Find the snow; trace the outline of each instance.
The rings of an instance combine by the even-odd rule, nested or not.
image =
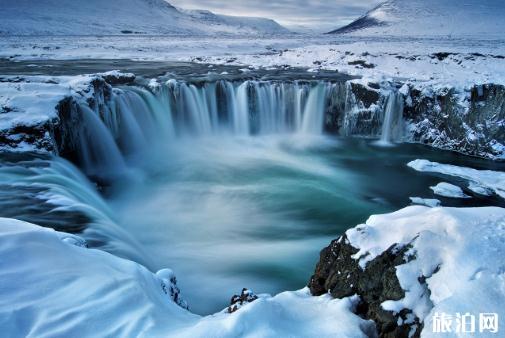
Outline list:
[[[317,332],[320,337],[366,337],[374,334],[374,324],[355,315],[351,311],[359,300],[355,297],[344,299],[333,299],[328,295],[312,297],[307,288],[293,292],[284,292],[273,297],[264,295],[232,314],[222,312],[206,317],[199,317],[176,305],[166,292],[168,283],[173,277],[173,272],[166,268],[154,274],[139,264],[120,258],[99,250],[86,248],[85,241],[77,236],[63,233],[16,220],[0,218],[0,270],[2,274],[0,281],[0,331],[6,336],[30,336],[95,337],[98,331],[101,336],[122,337],[238,337],[310,336]]]
[[[0,131],[12,128],[19,125],[26,126],[33,126],[41,124],[57,116],[55,108],[60,101],[64,98],[86,89],[93,77],[84,75],[82,76],[55,77],[43,76],[32,76],[20,78],[16,77],[2,77],[0,83],[0,109],[8,109],[8,114],[0,114]]]
[[[214,36],[206,38],[188,35],[184,36],[132,36],[76,37],[54,36],[32,37],[11,36],[0,39],[0,58],[11,58],[15,60],[52,59],[114,59],[188,61],[203,63],[238,65],[244,68],[250,67],[266,69],[280,68],[286,65],[313,69],[316,75],[319,70],[333,70],[363,77],[363,81],[383,82],[399,79],[406,83],[413,83],[421,90],[428,87],[432,92],[443,87],[454,87],[461,91],[475,85],[488,83],[505,84],[505,40],[430,38],[351,37],[341,36],[306,36],[232,37]],[[367,69],[354,62],[361,61],[375,66]],[[441,52],[450,54],[441,60],[436,56]]]
[[[437,207],[441,205],[441,201],[437,199],[429,199],[418,197],[410,197],[410,199],[413,204],[422,205],[430,207]]]
[[[505,6],[502,0],[465,0],[462,4],[461,0],[425,0],[421,1],[415,0],[389,0],[370,11],[362,17],[345,27],[338,29],[333,33],[343,32],[354,35],[427,36],[465,36],[486,35],[491,38],[501,38],[505,29],[505,24],[503,17]]]
[[[439,163],[421,159],[417,159],[408,163],[408,166],[418,171],[422,172],[437,173],[460,178],[468,181],[468,188],[475,193],[483,195],[488,195],[491,193],[495,193],[505,199],[505,173],[503,172],[488,170],[479,170],[471,168]]]
[[[505,209],[496,207],[474,208],[431,208],[420,206],[411,206],[390,214],[371,216],[366,223],[346,232],[350,244],[360,250],[355,256],[359,260],[362,267],[394,244],[412,245],[408,253],[414,255],[415,259],[397,267],[396,273],[402,287],[406,292],[405,298],[398,301],[387,301],[382,304],[383,308],[395,311],[405,307],[413,310],[414,314],[425,321],[422,337],[440,337],[440,334],[432,332],[432,317],[435,312],[453,315],[468,312],[478,316],[479,313],[497,313],[501,319],[505,314],[505,277],[502,258],[505,253]],[[426,286],[417,282],[420,276],[426,276]]]
[[[240,18],[215,15],[211,13],[197,15],[179,11],[165,0],[121,0],[111,1],[89,0],[48,0],[42,1],[20,0],[3,0],[0,9],[0,35],[97,35],[147,35],[157,35],[176,34],[180,35],[197,34],[201,35],[220,34],[244,34],[248,35],[289,33],[289,31],[272,20],[259,18]]]
[[[461,188],[455,185],[446,182],[442,182],[440,183],[439,183],[435,186],[430,187],[431,190],[437,195],[450,198],[470,198],[470,196],[466,195]]]
[[[0,329],[3,334],[10,336],[41,336],[92,337],[98,332],[104,336],[129,336],[148,335],[153,333],[153,323],[169,322],[173,327],[198,318],[179,307],[163,292],[161,280],[143,267],[133,262],[121,259],[101,251],[73,245],[70,239],[80,242],[78,237],[10,219],[0,219],[0,250],[2,258],[0,268],[3,277],[0,281]]]
[[[261,297],[257,300],[243,307],[233,314],[221,313],[205,317],[196,325],[175,332],[175,336],[182,337],[308,337],[316,335],[320,337],[373,337],[375,333],[375,325],[371,322],[363,320],[349,311],[357,305],[358,297],[353,297],[340,300],[332,299],[330,295],[325,295],[318,297],[311,296],[309,290],[306,288],[299,291],[281,293],[274,297]]]

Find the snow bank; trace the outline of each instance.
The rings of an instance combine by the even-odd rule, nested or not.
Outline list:
[[[422,337],[440,337],[439,333],[432,333],[432,317],[435,312],[453,315],[468,312],[477,316],[481,313],[497,313],[501,319],[505,317],[505,278],[503,259],[505,252],[505,209],[496,207],[476,208],[430,208],[419,206],[412,206],[390,214],[371,216],[366,223],[346,232],[351,245],[359,249],[355,256],[363,266],[396,243],[405,245],[410,244],[409,255],[414,255],[415,259],[397,267],[396,273],[402,287],[406,292],[404,299],[397,301],[387,301],[382,304],[384,309],[396,311],[405,307],[412,309],[414,314],[425,321]],[[425,277],[425,284],[419,282],[418,278]]]
[[[477,194],[488,195],[493,192],[505,199],[505,173],[496,171],[486,170],[479,170],[471,168],[455,166],[455,165],[442,164],[422,159],[418,159],[408,163],[408,166],[418,171],[423,172],[437,173],[455,177],[458,177],[468,181],[468,188]]]
[[[75,236],[58,232],[12,219],[0,219],[0,269],[2,276],[0,280],[0,331],[6,335],[16,337],[32,336],[41,337],[51,336],[84,337],[100,336],[129,337],[147,335],[153,332],[155,323],[167,323],[174,327],[197,318],[176,305],[163,290],[163,281],[143,267],[130,261],[118,258],[102,251],[84,248],[81,239]]]
[[[353,314],[350,310],[356,305],[357,299],[353,297],[341,300],[328,296],[312,297],[307,289],[294,292],[285,292],[273,297],[265,295],[232,314],[221,312],[211,316],[201,317],[194,315],[180,307],[172,300],[167,283],[174,276],[170,270],[162,270],[155,274],[138,264],[95,249],[88,249],[81,238],[12,219],[0,218],[0,273],[0,333],[14,337],[34,336],[89,337],[104,336],[121,337],[246,337],[311,336],[315,334],[321,337],[366,337],[374,332],[374,324]]]

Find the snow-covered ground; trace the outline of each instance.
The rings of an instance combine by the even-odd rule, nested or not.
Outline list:
[[[44,59],[94,59],[173,60],[220,64],[251,66],[259,68],[279,68],[285,66],[306,67],[316,75],[319,69],[335,70],[363,77],[367,80],[378,81],[397,79],[419,83],[427,87],[448,86],[464,87],[484,83],[505,84],[505,40],[491,40],[484,37],[467,39],[463,38],[367,37],[350,37],[337,35],[315,36],[300,35],[291,37],[276,36],[263,38],[259,37],[241,37],[229,38],[217,37],[205,38],[194,36],[179,37],[173,36],[89,37],[65,37],[61,36],[41,37],[5,37],[0,40],[0,58],[9,58],[17,60]]]
[[[5,113],[0,115],[0,130],[4,130],[12,128],[19,125],[26,126],[31,126],[43,123],[52,118],[56,118],[56,106],[64,97],[84,91],[89,85],[92,77],[84,75],[82,76],[54,77],[42,76],[25,77],[21,80],[15,77],[5,78],[0,83],[0,112],[3,109],[9,109]]]

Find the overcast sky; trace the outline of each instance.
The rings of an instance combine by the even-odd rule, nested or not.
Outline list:
[[[293,28],[299,26],[303,26],[321,31],[326,31],[334,29],[349,23],[356,18],[383,1],[384,0],[331,0],[327,1],[323,0],[169,0],[170,3],[175,6],[188,9],[206,9],[221,14],[244,16],[259,16],[274,19],[287,27]]]

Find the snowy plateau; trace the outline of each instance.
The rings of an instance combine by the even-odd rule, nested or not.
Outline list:
[[[325,34],[293,33],[272,19],[215,14],[210,11],[178,8],[163,0],[78,1],[64,0],[0,0],[0,335],[8,337],[428,337],[501,337],[505,329],[505,3],[500,0],[389,0],[368,11],[354,21]],[[435,317],[439,314],[492,313],[499,317],[499,332],[435,332]],[[241,290],[228,287],[260,280],[257,288],[227,299]],[[297,277],[305,281],[290,288],[278,281]],[[272,274],[281,287],[265,294]],[[255,223],[256,229],[235,229],[247,222]],[[177,223],[180,229],[164,229],[169,222]],[[330,222],[348,222],[331,229]],[[208,271],[220,273],[212,279]]]

